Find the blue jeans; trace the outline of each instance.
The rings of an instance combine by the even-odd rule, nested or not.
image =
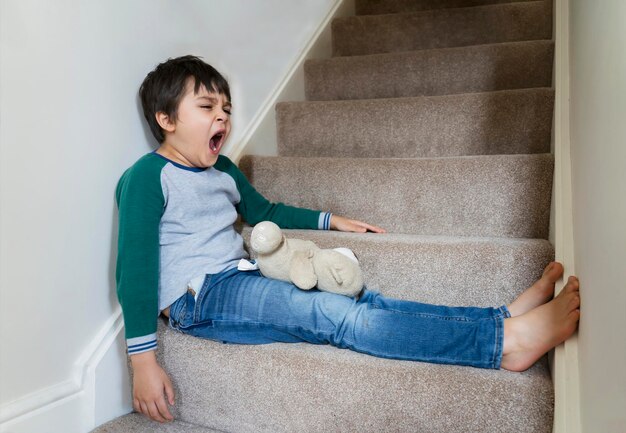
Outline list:
[[[234,268],[218,274],[207,275],[196,299],[189,291],[170,306],[170,326],[186,334],[227,343],[258,344],[277,342],[306,342],[316,344],[330,344],[379,357],[447,364],[465,365],[484,368],[499,368],[502,356],[504,318],[511,316],[505,306],[498,308],[454,307],[439,306],[387,298],[376,292],[365,290],[358,300],[344,296],[315,290],[303,291],[289,283],[263,277],[258,271],[243,272]]]

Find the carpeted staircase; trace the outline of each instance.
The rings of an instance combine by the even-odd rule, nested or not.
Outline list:
[[[362,263],[368,287],[396,297],[438,304],[492,306],[508,303],[539,276],[554,254],[548,238],[553,159],[549,153],[553,105],[552,74],[552,1],[452,0],[356,0],[357,16],[333,21],[333,58],[308,61],[305,68],[307,102],[283,102],[276,105],[279,157],[245,156],[239,165],[259,191],[271,200],[326,210],[386,227],[388,235],[289,230],[288,236],[313,240],[323,247],[352,247]],[[277,344],[262,346],[227,345],[185,337],[160,324],[158,356],[175,383],[177,393],[176,422],[165,427],[131,414],[99,428],[97,432],[392,432],[548,432],[552,430],[553,388],[545,358],[523,373],[380,359],[327,346]]]

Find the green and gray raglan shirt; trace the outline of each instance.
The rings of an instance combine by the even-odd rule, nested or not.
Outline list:
[[[208,274],[214,274],[236,267],[241,258],[248,258],[242,238],[233,227],[239,213],[246,222],[252,225],[264,220],[269,220],[284,228],[313,229],[329,229],[331,214],[269,202],[253,188],[238,168],[226,157],[220,155],[215,165],[206,169],[186,167],[153,152],[142,157],[122,175],[116,190],[116,198],[119,210],[119,229],[116,277],[118,298],[122,307],[129,355],[156,349],[157,320],[158,314],[185,293],[189,280]]]

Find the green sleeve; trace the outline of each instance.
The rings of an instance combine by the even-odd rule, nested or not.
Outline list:
[[[161,185],[160,175],[165,161],[148,154],[142,158],[121,177],[116,190],[116,199],[119,210],[119,229],[116,277],[118,298],[122,307],[127,339],[149,335],[156,332],[158,313],[159,249],[159,224],[164,211],[165,201]]]
[[[220,154],[214,167],[219,170],[229,174],[234,180],[241,197],[240,201],[236,206],[238,212],[248,224],[255,225],[260,222],[268,220],[276,223],[279,227],[289,229],[318,229],[320,220],[320,211],[316,211],[307,209],[289,206],[282,203],[272,203],[255,190],[243,174],[230,159]]]

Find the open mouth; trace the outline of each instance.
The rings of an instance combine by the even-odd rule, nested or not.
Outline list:
[[[218,153],[220,149],[223,142],[224,135],[224,131],[221,131],[217,133],[210,139],[209,144],[210,150],[214,153]]]

